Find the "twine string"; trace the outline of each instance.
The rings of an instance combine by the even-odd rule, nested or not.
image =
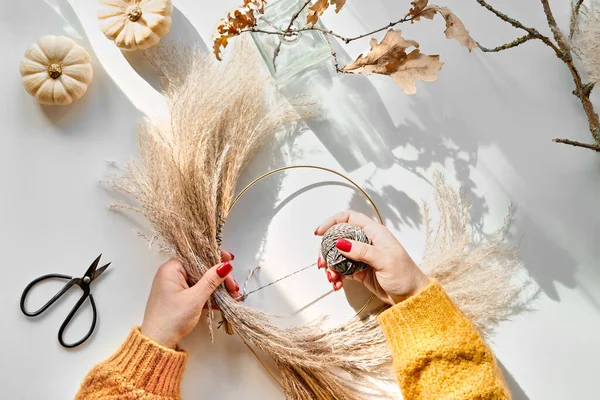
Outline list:
[[[247,285],[252,276],[262,267],[259,265],[258,264],[255,268],[254,267],[244,281],[243,285],[242,296],[242,301],[244,301],[246,299],[247,295]]]
[[[219,212],[217,216],[217,223],[216,240],[220,249],[222,242],[222,237],[223,227],[225,223],[225,221],[222,215],[223,214]]]
[[[242,300],[245,300],[249,295],[257,292],[273,285],[279,282],[289,278],[312,267],[316,265],[316,263],[301,268],[289,274],[282,277],[251,291],[247,291],[247,284],[249,280],[261,267],[260,265],[256,266],[250,273],[247,277],[244,282],[242,296]]]

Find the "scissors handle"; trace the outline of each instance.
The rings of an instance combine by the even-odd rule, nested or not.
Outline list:
[[[26,316],[30,317],[34,317],[39,315],[49,308],[52,304],[58,300],[67,290],[73,286],[72,277],[67,275],[55,274],[50,274],[46,275],[43,275],[29,283],[24,290],[21,297],[20,302],[20,306],[21,310]],[[56,279],[65,279],[70,281],[45,304],[39,309],[35,311],[29,311],[25,308],[25,304],[26,298],[30,290],[37,284],[42,281],[55,278]]]
[[[92,334],[94,330],[97,320],[97,312],[95,302],[92,295],[89,291],[89,288],[85,288],[84,293],[72,309],[64,321],[59,330],[58,335],[58,340],[61,345],[66,348],[73,348],[78,346],[85,342]],[[89,297],[93,313],[93,317],[92,322],[90,328],[84,337],[78,341],[73,343],[66,343],[63,339],[63,335],[65,330],[72,319],[87,298]]]
[[[30,282],[24,290],[20,300],[20,307],[22,312],[29,317],[34,317],[43,313],[73,286],[78,280],[68,275],[54,274],[48,274],[40,277]],[[80,345],[86,341],[92,334],[97,321],[97,313],[96,306],[88,285],[77,284],[83,291],[82,295],[69,313],[59,329],[58,336],[58,341],[63,347],[72,348]],[[30,311],[26,309],[25,304],[26,299],[29,292],[37,283],[49,279],[63,279],[68,281],[61,290],[60,290],[45,304],[35,311]],[[63,339],[64,332],[74,316],[89,296],[93,314],[92,324],[86,335],[79,341],[72,343],[66,343]]]

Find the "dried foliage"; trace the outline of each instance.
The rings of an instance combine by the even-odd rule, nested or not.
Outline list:
[[[409,10],[409,15],[413,17],[411,21],[419,21],[421,17],[429,19],[433,19],[436,14],[440,14],[446,21],[446,27],[445,34],[448,39],[455,39],[464,46],[471,50],[477,47],[477,43],[470,35],[468,31],[462,22],[451,10],[446,7],[442,7],[434,5],[428,5],[428,0],[418,0],[412,2],[413,7]]]
[[[141,213],[151,222],[163,248],[182,260],[192,284],[220,259],[218,235],[222,222],[226,220],[237,180],[243,168],[265,137],[285,124],[298,118],[289,105],[279,105],[280,99],[271,84],[260,76],[256,61],[247,50],[237,49],[230,60],[218,64],[195,50],[181,54],[171,49],[163,50],[150,55],[164,74],[164,90],[170,109],[170,117],[166,120],[149,119],[139,127],[140,161],[129,165],[124,176],[115,180],[114,185],[137,200],[137,206],[121,206]],[[370,399],[377,390],[373,384],[378,380],[392,379],[391,355],[375,317],[356,318],[333,331],[324,331],[318,321],[291,329],[282,329],[273,324],[275,317],[233,301],[224,288],[219,288],[211,298],[236,333],[272,357],[281,373],[281,383],[287,398],[305,400],[321,399],[346,400]],[[440,280],[450,295],[485,334],[498,323],[522,307],[517,298],[521,287],[510,283],[518,264],[499,236],[490,242],[476,243],[468,232],[469,214],[458,196],[439,178],[436,182],[436,203],[441,215],[442,226],[436,232],[428,226],[429,243],[423,269]],[[212,326],[213,315],[209,314],[209,322]]]
[[[529,310],[529,305],[537,296],[539,292],[533,289],[533,284],[528,278],[521,280],[515,277],[521,267],[517,255],[517,248],[505,242],[510,220],[510,209],[507,213],[504,225],[486,240],[480,240],[475,237],[471,229],[470,207],[468,202],[450,186],[445,183],[442,174],[438,173],[434,175],[434,198],[439,217],[437,227],[432,227],[428,203],[424,203],[424,216],[427,240],[421,267],[427,275],[437,279],[442,285],[444,289],[463,312],[485,336],[489,337],[497,324],[515,315]]]
[[[345,4],[346,0],[317,0],[312,6],[308,7],[307,13],[307,17],[306,22],[312,24],[316,24],[319,18],[328,8],[331,4],[331,6],[336,5],[335,13],[339,13],[342,8]]]
[[[411,47],[419,47],[418,42],[411,40],[405,40],[402,36],[401,31],[390,29],[379,44],[376,39],[371,39],[371,51],[366,55],[361,55],[354,61],[346,65],[342,70],[346,72],[366,75],[377,74],[389,75],[400,88],[407,94],[416,94],[416,80],[431,82],[437,80],[437,74],[441,69],[443,65],[439,60],[439,55],[432,56],[421,54],[417,48],[407,54],[406,50]]]
[[[257,14],[263,14],[267,1],[265,0],[244,0],[244,4],[240,7],[238,7],[229,12],[227,16],[220,21],[217,27],[213,47],[214,54],[218,60],[222,60],[221,54],[221,50],[228,46],[229,39],[240,34],[245,29],[255,26],[257,22]]]
[[[316,0],[311,4],[311,0],[306,0],[292,16],[286,29],[265,30],[257,28],[258,19],[264,12],[265,1],[261,1],[261,7],[252,8],[247,6],[248,0],[245,0],[244,6],[233,10],[219,24],[214,39],[213,47],[215,56],[220,60],[222,50],[226,47],[230,39],[245,32],[252,32],[292,37],[304,31],[316,31],[339,39],[346,44],[387,30],[386,34],[379,45],[375,38],[371,38],[371,50],[369,54],[358,58],[344,67],[339,66],[336,54],[332,48],[332,57],[337,71],[341,73],[364,74],[381,74],[390,76],[397,85],[407,94],[416,94],[415,81],[435,81],[442,65],[437,55],[426,55],[417,50],[407,53],[406,48],[411,47],[419,48],[419,44],[413,40],[406,41],[399,32],[391,28],[401,23],[421,21],[421,17],[432,20],[437,13],[445,19],[446,25],[445,33],[447,38],[456,40],[471,51],[477,45],[460,19],[448,8],[429,4],[429,0],[416,0],[411,3],[412,7],[404,17],[381,28],[352,38],[345,37],[317,25],[319,19],[331,6],[335,6],[335,12],[339,14],[347,0]],[[297,28],[294,24],[306,8],[306,25]],[[274,62],[277,56],[276,52]]]

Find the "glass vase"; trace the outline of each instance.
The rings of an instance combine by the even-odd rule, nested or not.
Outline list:
[[[390,166],[393,162],[393,156],[387,143],[383,140],[383,136],[390,136],[390,130],[396,130],[376,90],[367,78],[362,76],[337,73],[332,54],[333,45],[341,66],[351,59],[342,47],[319,31],[302,31],[298,35],[287,37],[272,34],[252,33],[253,39],[279,90],[286,98],[291,99],[301,96],[309,102],[317,103],[318,115],[306,119],[306,123],[328,151],[345,170],[349,172],[359,168],[375,158],[380,166]],[[304,4],[305,0],[276,0],[266,5],[265,14],[259,20],[258,28],[264,30],[286,30],[292,17]],[[293,25],[298,29],[306,25],[306,10],[303,10]],[[316,26],[326,30],[320,19]],[[300,106],[299,111],[305,113],[306,109]]]
[[[275,79],[278,85],[282,87],[288,84],[306,71],[322,65],[331,64],[331,52],[329,43],[321,32],[313,31],[303,31],[296,35],[286,37],[261,33],[252,33],[253,38],[269,70]],[[264,15],[259,18],[257,28],[264,30],[284,30],[288,27],[292,17],[304,4],[304,0],[278,0],[268,3]],[[305,25],[306,17],[305,9],[294,22],[293,26],[298,29]],[[318,27],[323,27],[319,21]]]

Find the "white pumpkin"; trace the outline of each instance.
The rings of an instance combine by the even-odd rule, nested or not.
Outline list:
[[[97,14],[101,28],[106,37],[114,41],[117,46],[124,50],[131,50],[146,49],[157,44],[163,36],[167,34],[171,25],[172,4],[171,0],[100,0],[101,8]]]
[[[56,36],[48,35],[40,38],[37,43],[33,44],[26,50],[24,58],[20,65],[20,71],[25,89],[42,104],[57,105],[64,105],[69,104],[82,96],[86,91],[93,77],[93,71],[87,51],[71,39],[63,36]]]

